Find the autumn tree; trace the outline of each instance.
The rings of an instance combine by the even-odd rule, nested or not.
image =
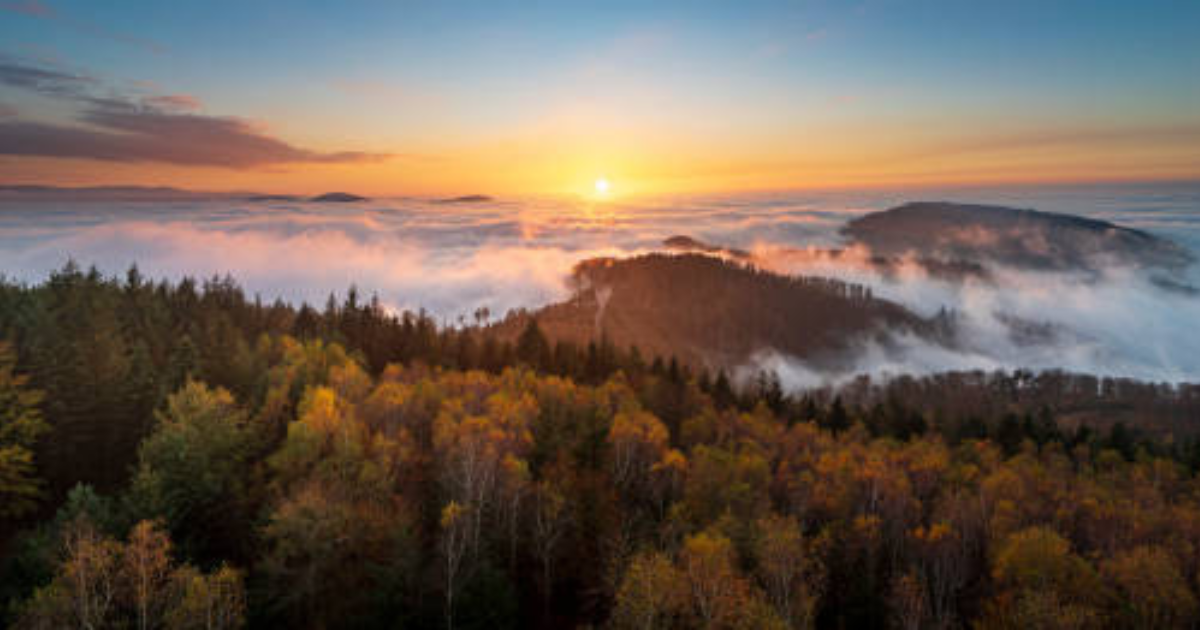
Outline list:
[[[124,597],[134,611],[137,629],[142,630],[158,627],[169,600],[168,592],[171,586],[171,543],[168,537],[150,521],[140,521],[129,534],[129,541],[124,550],[121,572]]]
[[[440,539],[439,548],[442,564],[444,606],[446,626],[449,630],[454,628],[455,608],[455,599],[461,585],[461,576],[464,560],[470,544],[470,516],[462,505],[452,501],[442,509],[440,521]]]
[[[665,425],[650,413],[639,410],[617,411],[608,433],[612,478],[628,508],[627,521],[639,520],[648,525],[654,524],[645,512],[652,509],[658,512],[651,517],[661,519],[665,513],[665,505],[674,499],[682,485],[687,463],[684,454],[670,446],[668,430]],[[634,523],[628,521],[625,528],[630,529]]]
[[[738,610],[747,594],[747,585],[736,569],[733,548],[729,539],[719,535],[702,532],[687,538],[680,553],[679,565],[688,590],[689,610],[701,628],[714,628],[729,625],[738,614]]]
[[[397,573],[411,570],[408,510],[401,497],[394,492],[402,449],[397,443],[372,430],[357,417],[356,409],[333,388],[338,386],[352,398],[364,399],[366,388],[345,383],[334,368],[330,386],[312,386],[304,397],[299,418],[289,424],[285,441],[267,462],[274,474],[273,497],[262,534],[265,549],[260,563],[275,614],[287,621],[325,627],[371,617],[376,613],[372,593],[382,582]],[[342,374],[353,379],[352,370]]]
[[[226,565],[223,565],[211,574],[203,574],[190,567],[184,567],[176,571],[174,581],[182,592],[173,608],[168,611],[165,620],[165,627],[169,630],[236,630],[246,625],[246,598],[242,573]]]
[[[466,511],[471,557],[479,553],[484,516],[497,507],[506,460],[511,457],[522,458],[531,446],[532,436],[529,427],[536,409],[533,397],[500,391],[485,397],[479,413],[475,413],[460,399],[449,400],[441,409],[433,427],[433,444],[441,465],[441,477],[449,498],[459,503]]]
[[[648,630],[673,628],[679,625],[678,616],[681,612],[687,595],[683,588],[683,577],[669,557],[659,552],[648,551],[635,554],[630,560],[621,578],[616,594],[611,623],[616,628],[635,630]]]
[[[119,583],[121,547],[119,543],[103,535],[86,519],[76,519],[64,532],[62,543],[63,560],[50,584],[38,589],[23,608],[16,625],[22,628],[39,628],[76,627],[88,629],[106,628],[112,623],[116,614]]]
[[[757,574],[769,601],[782,619],[786,620],[791,628],[811,628],[815,626],[818,603],[824,587],[825,575],[823,561],[819,556],[813,542],[806,540],[796,519],[772,514],[759,520],[756,525],[758,530],[754,548]]]
[[[1103,593],[1103,587],[1094,569],[1082,558],[1071,551],[1069,542],[1050,528],[1040,526],[1017,531],[1008,537],[999,547],[994,561],[992,577],[998,590],[980,625],[985,628],[1089,628],[1104,625],[1098,605]]]
[[[714,522],[723,515],[728,514],[738,519],[750,521],[763,514],[769,506],[768,494],[770,474],[769,463],[757,449],[747,445],[735,452],[716,446],[701,445],[692,450],[690,467],[684,490],[684,501],[690,514],[700,526]]]
[[[1156,546],[1140,546],[1120,552],[1101,564],[1101,573],[1105,583],[1112,585],[1114,592],[1114,620],[1119,620],[1125,627],[1154,629],[1177,628],[1193,625],[1197,622],[1197,601],[1175,560],[1164,548]]]
[[[62,537],[62,560],[51,583],[37,590],[21,608],[16,627],[30,629],[75,627],[89,629],[132,627],[142,629],[150,628],[231,630],[242,627],[245,622],[245,596],[241,574],[225,565],[212,574],[205,574],[189,565],[177,565],[171,556],[171,540],[150,521],[141,521],[134,526],[127,541],[123,542],[100,533],[85,516],[71,522]]]

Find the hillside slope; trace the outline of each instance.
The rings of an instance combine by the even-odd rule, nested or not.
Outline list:
[[[605,335],[618,346],[635,345],[647,355],[673,355],[689,364],[730,368],[743,363],[757,351],[770,348],[818,365],[837,366],[856,345],[868,341],[886,345],[892,333],[905,332],[936,339],[948,338],[940,322],[923,319],[897,304],[873,297],[868,288],[825,278],[781,276],[735,262],[699,254],[653,254],[627,259],[595,259],[578,264],[572,275],[574,298],[530,313],[515,313],[494,328],[503,339],[515,338],[532,316],[549,338],[584,343]]]
[[[1172,270],[1182,269],[1193,262],[1191,254],[1177,244],[1142,231],[1102,221],[1070,215],[998,206],[960,204],[943,202],[913,202],[881,212],[872,213],[851,221],[842,231],[852,243],[866,246],[877,256],[891,257],[914,253],[926,257],[950,261],[991,262],[1027,269],[1066,271],[1098,271],[1113,263]]]

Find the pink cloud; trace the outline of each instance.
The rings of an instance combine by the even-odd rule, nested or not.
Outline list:
[[[16,2],[7,2],[0,5],[5,10],[30,16],[35,17],[47,18],[55,15],[53,8],[38,0],[25,0]]]
[[[198,98],[184,94],[157,94],[138,98],[88,76],[0,60],[0,85],[22,89],[71,104],[79,109],[73,125],[0,119],[0,154],[7,155],[89,159],[119,162],[158,162],[174,164],[241,168],[300,163],[352,163],[375,162],[391,158],[388,154],[347,151],[324,152],[298,147],[267,133],[263,125],[236,118],[197,114],[202,105]]]
[[[163,95],[151,96],[142,98],[141,102],[144,106],[155,109],[178,112],[197,111],[201,109],[203,105],[199,98],[191,95],[183,94],[167,94]]]

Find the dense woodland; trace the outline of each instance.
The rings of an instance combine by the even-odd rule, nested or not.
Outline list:
[[[529,316],[514,339],[497,335],[485,311],[458,326],[441,326],[421,314],[394,315],[353,292],[318,309],[248,299],[232,280],[149,282],[133,269],[122,279],[68,266],[40,285],[0,283],[0,603],[4,623],[21,628],[445,627],[790,628],[824,627],[977,628],[1191,628],[1200,623],[1200,447],[1192,436],[1196,390],[1053,374],[946,375],[788,397],[768,373],[744,384],[600,339],[583,344],[551,340]],[[1140,410],[1108,425],[1079,419],[1086,405]],[[1141,425],[1158,410],[1169,420]]]
[[[1063,429],[1111,430],[1121,424],[1121,431],[1133,428],[1163,438],[1188,440],[1200,434],[1200,383],[1155,383],[1126,378],[1104,377],[1053,370],[1040,372],[1019,370],[1011,372],[948,372],[924,377],[900,376],[877,382],[862,376],[843,386],[808,392],[810,396],[827,402],[840,397],[844,403],[872,410],[892,405],[915,410],[942,426],[966,423],[974,424],[1001,411],[1018,418],[1052,415],[1057,426]]]

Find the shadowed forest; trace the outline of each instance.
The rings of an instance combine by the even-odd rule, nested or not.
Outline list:
[[[611,337],[620,347],[634,346],[647,355],[676,356],[682,362],[697,366],[732,367],[745,363],[755,351],[768,348],[821,363],[835,364],[844,359],[853,341],[872,336],[886,342],[886,332],[915,334],[932,338],[948,338],[950,322],[944,317],[925,320],[898,304],[873,297],[870,288],[825,277],[775,274],[740,261],[699,254],[655,254],[620,259],[602,258],[580,262],[572,272],[573,299],[530,313],[549,338],[584,344],[598,335]],[[498,324],[495,333],[514,340],[530,321],[517,312]]]
[[[674,353],[546,334],[531,313],[517,313],[495,325],[482,310],[473,321],[446,327],[419,313],[392,314],[354,290],[319,309],[249,299],[232,280],[154,282],[133,270],[120,279],[70,265],[39,285],[0,284],[0,551],[2,623],[19,628],[449,627],[778,628],[1189,628],[1200,622],[1200,447],[1194,426],[1200,395],[1195,388],[1058,373],[955,373],[786,395],[771,373],[738,384]],[[806,287],[832,301],[872,301],[849,286]]]

